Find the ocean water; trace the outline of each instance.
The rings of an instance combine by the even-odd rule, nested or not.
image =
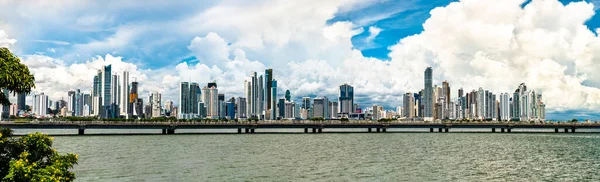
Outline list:
[[[600,181],[600,134],[590,133],[391,133],[378,133],[256,134],[190,134],[162,135],[104,135],[82,136],[56,136],[54,146],[61,152],[71,152],[79,154],[79,164],[73,169],[76,173],[77,181]]]

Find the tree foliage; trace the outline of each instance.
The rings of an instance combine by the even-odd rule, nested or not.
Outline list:
[[[14,55],[6,48],[2,47],[0,50],[0,88],[6,88],[9,92],[13,94],[20,93],[30,93],[31,89],[35,87],[35,80],[33,75],[29,71],[28,67],[25,65],[20,63],[20,59]],[[3,94],[0,94],[0,104],[9,105],[10,103],[9,99]]]
[[[35,133],[20,137],[12,137],[12,130],[3,127],[0,134],[0,176],[3,181],[73,181],[75,178],[75,174],[69,170],[76,164],[78,156],[75,154],[60,155],[52,146],[53,138],[41,133]]]

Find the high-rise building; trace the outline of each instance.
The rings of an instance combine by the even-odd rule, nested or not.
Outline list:
[[[383,112],[379,109],[380,107],[374,104],[372,108],[372,119],[375,120],[379,120],[380,118],[381,113],[379,112]]]
[[[451,105],[452,107],[451,100],[451,90],[448,82],[447,81],[443,81],[445,82],[442,82],[442,93],[444,101],[443,104],[444,114],[443,118],[450,118],[451,110]]]
[[[68,92],[67,105],[68,103],[67,107],[68,111],[67,112],[67,116],[73,116],[75,112],[76,96],[76,92],[74,91],[70,91]]]
[[[225,98],[224,94],[218,94],[217,96],[218,114],[218,118],[223,119],[224,117],[225,119],[227,114],[226,107]]]
[[[120,115],[124,116],[126,119],[129,118],[131,106],[130,108],[130,95],[129,76],[129,71],[124,71],[122,75],[121,76],[121,81],[120,85],[121,89],[120,94],[120,103],[119,101],[120,109]]]
[[[252,118],[252,113],[251,108],[252,102],[251,104],[252,98],[252,92],[251,81],[246,80],[244,84],[244,90],[246,98],[246,105],[245,109],[247,109],[244,111],[247,118]],[[269,112],[268,110],[267,112]]]
[[[171,117],[174,115],[171,115],[174,105],[173,107],[173,101],[167,101],[164,105],[165,116],[171,116]]]
[[[330,119],[329,108],[329,102],[328,98],[323,96],[323,97],[313,99],[313,107],[312,109],[314,117],[321,117],[325,119]]]
[[[47,115],[48,101],[48,97],[42,93],[41,94],[35,95],[34,96],[34,114],[38,117],[44,117]]]
[[[206,86],[202,89],[203,95],[204,93],[203,99],[206,109],[208,118],[218,118],[219,116],[219,106],[220,108],[218,97],[218,90],[216,86],[216,83],[210,83],[211,87]]]
[[[285,94],[285,98],[287,102],[291,102],[291,94],[289,90],[286,90]]]
[[[236,112],[235,111],[235,100],[230,100],[224,103],[226,112],[225,117],[225,119],[235,119]]]
[[[189,106],[186,108],[188,109],[186,114],[192,114],[194,115],[199,114],[197,103],[201,101],[201,96],[202,98],[200,86],[198,83],[190,83],[189,86],[189,90],[187,104],[185,105]],[[214,83],[214,84],[216,88],[216,83]]]
[[[338,102],[333,101],[335,102],[330,102],[329,107],[329,118],[333,119],[337,119],[338,117]]]
[[[403,117],[408,118],[414,118],[415,116],[415,107],[414,109],[415,104],[415,100],[413,94],[409,92],[409,93],[404,94],[403,99],[403,107],[404,113]]]
[[[277,105],[278,115],[279,118],[284,118],[285,116],[285,100],[284,98],[280,98],[278,101]]]
[[[160,117],[161,115],[162,108],[161,107],[161,94],[157,92],[153,92],[151,95],[150,103],[151,107],[152,118]]]
[[[326,99],[323,97],[319,98],[317,98],[313,99],[313,108],[312,113],[313,111],[313,117],[317,117],[326,118],[325,116],[326,114],[325,109],[326,111]]]
[[[112,91],[112,69],[111,65],[109,65],[102,67],[102,68],[99,72],[100,86],[99,84],[100,96],[100,104],[99,102],[100,109],[99,116],[102,118],[112,118],[114,115],[114,109],[113,104],[114,106]]]
[[[265,93],[266,97],[264,99],[266,103],[265,106],[265,111],[269,112],[268,111],[273,108],[272,107],[271,104],[273,103],[271,102],[272,96],[271,98],[272,94],[271,95],[272,88],[271,90],[273,83],[272,85],[273,77],[273,70],[271,69],[266,69],[265,72],[265,77],[264,75],[265,80],[264,85],[265,83]]]
[[[241,119],[245,119],[246,117],[246,106],[247,108],[246,98],[242,97],[238,97],[236,105],[237,105],[237,111],[236,118]]]
[[[305,109],[309,109],[311,108],[311,104],[310,97],[303,97],[302,100],[302,108]]]
[[[0,120],[5,120],[9,118],[10,116],[10,105],[4,105],[0,104]],[[9,90],[6,88],[2,88],[2,92],[0,94],[3,94],[6,99],[8,99],[10,95],[9,94]]]
[[[18,93],[17,96],[17,109],[20,111],[26,110],[26,106],[25,101],[26,103],[26,95],[28,94],[22,93]]]
[[[423,99],[424,109],[424,113],[423,115],[425,120],[431,120],[433,116],[432,112],[433,106],[433,98],[432,77],[432,69],[433,68],[429,67],[425,70],[424,77],[424,92]]]
[[[192,109],[189,107],[193,107],[190,104],[190,91],[189,82],[182,82],[180,83],[179,102],[179,113],[178,118],[184,118],[184,116],[182,115],[189,114],[190,114]]]
[[[80,90],[81,89],[77,89],[75,95],[74,113],[75,116],[82,116],[83,114],[83,110],[84,100],[83,95]]]
[[[142,109],[137,106],[138,102],[138,82],[134,82],[131,82],[129,95],[129,106],[128,104],[129,109],[128,112],[129,110],[128,116],[137,116],[139,115],[137,114],[142,112],[138,109]]]
[[[270,110],[271,115],[270,119],[276,119],[277,117],[277,110],[275,106],[277,105],[277,99],[276,101],[277,95],[277,80],[273,80],[275,79],[271,80],[272,85],[271,86],[271,107],[272,105],[271,112]]]
[[[294,119],[295,117],[295,106],[296,104],[294,102],[286,101],[284,105],[284,116],[282,116],[282,118],[289,119]]]
[[[350,114],[355,112],[355,108],[353,108],[354,104],[354,100],[353,95],[354,97],[354,92],[353,87],[347,84],[342,84],[344,85],[340,85],[339,90],[340,91],[339,96],[339,113],[340,113],[342,117],[348,118]]]

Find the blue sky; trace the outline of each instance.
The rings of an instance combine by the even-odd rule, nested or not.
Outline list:
[[[6,38],[17,41],[9,47],[38,73],[38,90],[53,93],[54,100],[70,89],[88,90],[91,79],[87,75],[102,64],[116,64],[119,70],[134,70],[133,75],[144,82],[143,92],[163,91],[167,99],[176,100],[176,95],[171,93],[178,81],[187,80],[203,83],[213,79],[223,83],[222,91],[231,96],[241,96],[243,79],[253,71],[261,73],[264,68],[275,68],[275,78],[280,79],[281,89],[291,89],[293,97],[324,96],[335,98],[337,85],[350,82],[357,87],[358,101],[365,106],[378,103],[392,110],[401,103],[400,96],[406,92],[415,92],[422,89],[422,69],[433,65],[437,84],[448,79],[452,85],[470,90],[482,87],[497,92],[511,92],[521,82],[528,82],[531,88],[544,94],[550,112],[561,113],[548,116],[559,119],[584,116],[599,119],[594,114],[600,106],[594,99],[600,97],[600,79],[595,78],[594,68],[584,64],[597,63],[595,48],[590,47],[586,55],[574,49],[579,45],[575,36],[564,38],[566,42],[572,42],[574,48],[553,51],[561,54],[540,53],[525,46],[540,44],[538,37],[553,35],[548,33],[531,36],[530,30],[546,30],[551,33],[561,31],[554,26],[562,27],[571,34],[598,38],[594,30],[600,26],[600,19],[597,14],[598,7],[594,6],[591,13],[585,10],[598,2],[582,3],[568,7],[569,3],[579,1],[533,1],[487,2],[489,6],[498,5],[499,16],[490,10],[485,11],[485,4],[474,1],[414,0],[401,1],[383,0],[362,1],[296,2],[261,0],[252,2],[229,0],[225,1],[150,1],[145,3],[113,1],[77,1],[57,3],[23,3],[16,1],[0,2],[0,30],[5,32]],[[521,75],[505,78],[488,65],[499,65],[503,70],[518,71]],[[504,42],[503,36],[509,36],[525,48],[517,50]],[[562,94],[574,95],[571,101],[554,101]],[[564,21],[541,23],[554,16],[564,18]],[[554,69],[565,74],[553,76],[542,71]],[[53,72],[65,72],[64,78],[51,78]],[[534,15],[528,14],[527,6],[540,12]],[[590,32],[583,32],[576,27],[579,22]],[[573,8],[582,13],[568,13]],[[455,22],[455,26],[443,22]],[[488,30],[501,29],[496,33]],[[480,34],[498,35],[488,37]],[[481,32],[473,31],[481,27]],[[526,64],[519,59],[527,59]],[[538,65],[550,65],[543,68]]]

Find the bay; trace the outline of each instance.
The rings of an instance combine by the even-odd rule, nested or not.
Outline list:
[[[596,181],[600,180],[600,134],[592,133],[398,133],[344,133],[290,134],[228,134],[124,135],[56,136],[54,146],[61,152],[71,152],[79,154],[79,163],[74,169],[78,181],[547,181]]]

